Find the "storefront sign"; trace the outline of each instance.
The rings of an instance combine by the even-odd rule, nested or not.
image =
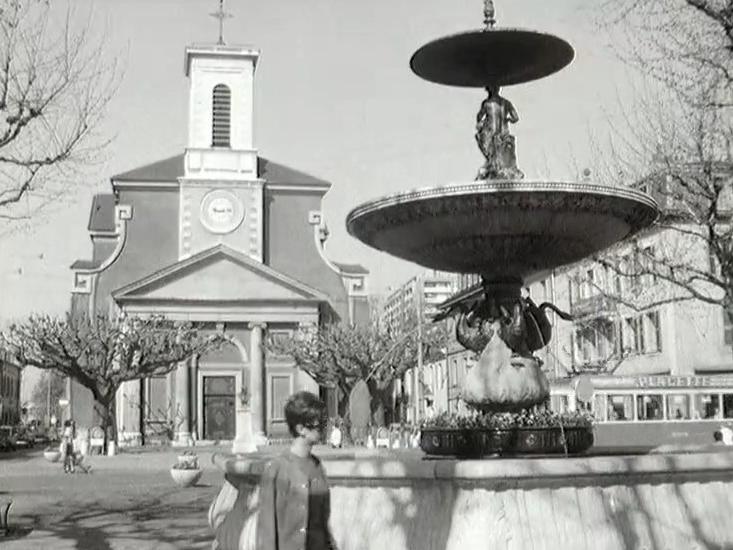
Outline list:
[[[724,387],[733,386],[733,377],[692,376],[675,376],[668,375],[664,376],[641,376],[636,379],[637,383],[637,387],[646,388],[652,387],[655,388],[676,387],[685,388],[708,387]]]

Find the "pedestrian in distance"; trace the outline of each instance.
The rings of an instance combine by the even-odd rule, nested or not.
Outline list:
[[[75,432],[73,420],[66,420],[64,423],[64,427],[61,440],[61,449],[63,457],[63,465],[65,473],[75,473],[75,464],[74,443]]]
[[[326,424],[326,406],[317,396],[309,392],[302,391],[290,396],[285,405],[285,418],[290,432],[294,439],[288,450],[268,463],[260,481],[259,502],[256,534],[258,550],[337,550],[329,528],[330,506],[329,486],[320,460],[312,454],[312,447],[321,440]]]
[[[329,438],[329,443],[332,448],[342,448],[342,439],[343,439],[341,427],[341,422],[340,418],[337,418],[331,431]]]

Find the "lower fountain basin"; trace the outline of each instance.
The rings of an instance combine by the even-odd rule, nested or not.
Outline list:
[[[710,447],[710,452],[630,456],[589,456],[565,458],[500,458],[492,460],[424,460],[420,450],[404,451],[315,450],[322,461],[331,489],[331,530],[339,550],[413,550],[419,548],[452,550],[561,548],[569,550],[636,548],[732,548],[733,532],[730,528],[733,502],[729,496],[733,490],[733,454],[730,447]],[[254,550],[259,499],[257,484],[268,456],[259,453],[245,456],[215,455],[213,459],[225,477],[222,489],[209,509],[209,523],[215,533],[215,548],[231,550]]]
[[[346,222],[349,233],[371,247],[432,269],[465,273],[479,273],[490,279],[530,279],[533,275],[581,260],[635,234],[653,223],[660,213],[655,202],[649,195],[634,190],[581,183],[515,181],[482,181],[404,192],[362,204],[350,212]]]

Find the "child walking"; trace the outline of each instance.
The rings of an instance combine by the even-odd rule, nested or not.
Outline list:
[[[290,432],[295,439],[288,450],[268,464],[261,478],[259,494],[259,513],[257,523],[257,549],[262,550],[337,550],[329,528],[330,504],[329,487],[320,460],[312,454],[312,446],[319,442],[326,425],[326,406],[317,396],[309,392],[301,391],[291,396],[285,404],[285,417]]]

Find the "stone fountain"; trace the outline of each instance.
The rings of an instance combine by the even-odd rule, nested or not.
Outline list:
[[[519,84],[547,76],[565,67],[575,56],[568,42],[552,35],[524,30],[495,28],[493,3],[485,2],[485,29],[445,37],[426,44],[413,55],[410,66],[418,76],[438,84],[483,88],[487,92],[476,117],[476,141],[485,160],[473,182],[403,192],[360,205],[347,216],[348,233],[372,247],[432,269],[481,275],[484,299],[458,302],[440,316],[457,315],[456,336],[461,345],[479,354],[478,365],[468,371],[461,398],[474,409],[485,412],[518,411],[545,403],[549,397],[549,384],[534,353],[548,344],[552,330],[544,311],[551,307],[565,319],[570,317],[548,303],[538,305],[520,293],[524,284],[558,267],[582,260],[650,226],[658,216],[657,204],[649,195],[629,189],[580,183],[526,180],[517,166],[516,141],[508,126],[520,120],[513,104],[500,94],[502,87]],[[427,452],[442,451],[441,444],[422,446]]]
[[[650,196],[631,190],[580,183],[525,180],[516,163],[515,141],[508,124],[519,121],[515,107],[500,94],[501,87],[529,81],[555,73],[573,59],[573,49],[560,38],[533,31],[495,28],[493,2],[484,0],[484,29],[441,38],[422,47],[412,56],[411,67],[420,77],[442,84],[485,88],[487,93],[477,116],[476,140],[485,159],[475,181],[396,194],[358,206],[347,217],[348,232],[370,246],[430,268],[482,275],[483,298],[456,303],[442,314],[456,316],[457,338],[464,346],[482,355],[463,387],[463,399],[487,414],[521,410],[544,402],[548,395],[548,383],[533,353],[548,343],[552,331],[544,311],[553,304],[536,305],[520,292],[523,284],[557,267],[581,260],[649,226],[657,216],[657,208]],[[468,460],[426,457],[420,450],[319,450],[331,487],[331,529],[340,550],[442,550],[566,548],[579,549],[733,547],[730,526],[733,455],[716,449],[676,455],[551,457]],[[258,498],[257,483],[268,455],[266,450],[248,455],[214,455],[213,461],[225,474],[224,485],[208,512],[217,550],[254,550]]]

